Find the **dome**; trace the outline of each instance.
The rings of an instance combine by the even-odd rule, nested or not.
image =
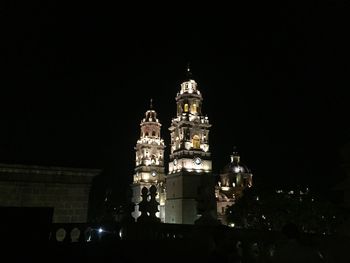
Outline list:
[[[239,164],[235,164],[231,163],[226,166],[228,166],[227,169],[229,172],[236,173],[250,173],[250,171],[247,166],[241,163]]]
[[[153,110],[148,110],[145,114],[145,119],[144,117],[143,122],[158,122],[157,115],[157,113]]]
[[[145,118],[141,121],[144,122],[159,122],[157,118],[157,114],[155,110],[153,110],[153,99],[150,99],[150,109],[146,111],[145,116]]]
[[[244,164],[240,163],[238,164],[230,163],[226,165],[223,170],[223,173],[231,173],[235,174],[240,173],[251,173],[249,168]]]
[[[240,173],[251,173],[250,169],[244,164],[240,161],[240,157],[238,153],[235,150],[231,156],[231,162],[224,167],[223,172],[226,173],[231,173],[235,174]]]

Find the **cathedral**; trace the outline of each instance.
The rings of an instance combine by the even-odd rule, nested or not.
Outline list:
[[[203,114],[202,109],[203,98],[188,66],[185,80],[181,84],[180,89],[175,98],[176,102],[176,116],[172,119],[170,129],[170,153],[167,173],[165,173],[164,153],[165,145],[161,135],[161,124],[157,117],[157,113],[153,108],[151,99],[150,109],[146,111],[145,116],[140,123],[140,136],[135,147],[135,167],[132,186],[132,201],[135,205],[133,216],[136,220],[140,215],[141,190],[145,187],[149,189],[153,184],[157,190],[157,195],[156,199],[159,204],[157,215],[161,222],[177,224],[194,224],[200,217],[200,210],[198,206],[201,191],[206,191],[212,198],[214,203],[213,218],[219,219],[222,223],[226,223],[225,218],[226,208],[234,203],[242,194],[243,189],[252,186],[252,175],[247,167],[241,163],[236,150],[231,157],[231,161],[222,171],[218,178],[214,178],[209,143],[209,133],[211,125],[207,116]]]

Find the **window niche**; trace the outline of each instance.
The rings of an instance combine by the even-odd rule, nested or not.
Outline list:
[[[195,114],[196,112],[197,114],[197,107],[196,103],[193,103],[191,106],[191,113]]]
[[[189,107],[188,103],[185,103],[184,106],[184,112],[188,112],[189,108]]]
[[[200,147],[200,139],[198,135],[194,135],[192,139],[192,144],[194,149],[199,149]]]

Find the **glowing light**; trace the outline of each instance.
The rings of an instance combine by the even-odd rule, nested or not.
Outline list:
[[[226,186],[223,186],[222,189],[224,191],[228,191],[230,188]]]
[[[237,166],[235,167],[234,168],[234,172],[238,173],[242,171],[242,168],[238,166]]]
[[[232,228],[236,225],[233,223],[229,223],[229,225],[228,226]]]
[[[187,103],[185,104],[184,105],[184,112],[188,112],[188,109],[189,107]]]
[[[98,230],[99,233],[102,233],[103,231],[102,227],[101,229],[100,227]]]

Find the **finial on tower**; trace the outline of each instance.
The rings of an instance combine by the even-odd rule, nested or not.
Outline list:
[[[238,151],[237,152],[237,147],[235,146],[233,146],[233,154],[236,155],[237,155]]]
[[[231,156],[231,163],[236,162],[234,163],[239,163],[240,157],[238,153],[237,148],[236,146],[233,146],[233,152]]]
[[[187,63],[186,76],[188,79],[189,81],[192,77],[192,73],[190,67],[190,62]]]
[[[153,109],[153,99],[151,97],[150,102],[150,109]]]

